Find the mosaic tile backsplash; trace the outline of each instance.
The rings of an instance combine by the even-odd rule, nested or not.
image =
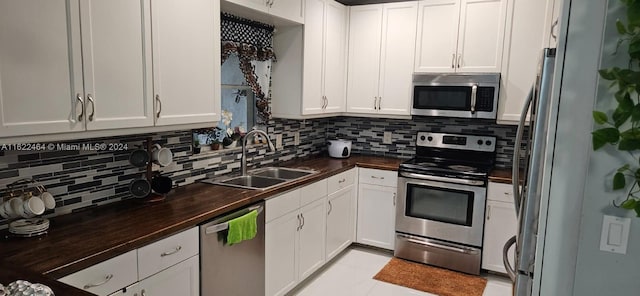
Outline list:
[[[339,117],[326,120],[326,138],[340,138],[352,141],[352,153],[407,158],[414,157],[415,151],[416,133],[420,131],[497,136],[496,151],[496,167],[511,167],[516,131],[517,127],[509,125],[498,125],[494,121],[473,119],[424,117],[414,116],[411,120],[401,119],[386,119],[351,117]],[[392,144],[383,144],[383,138],[384,132],[392,132]]]
[[[105,151],[89,151],[72,147],[68,150],[18,151],[0,151],[0,194],[4,195],[8,184],[23,178],[35,178],[53,194],[57,203],[56,209],[47,211],[44,215],[50,217],[131,198],[128,187],[132,180],[143,176],[144,168],[133,167],[129,162],[129,154],[151,136],[154,142],[171,149],[174,155],[174,163],[164,168],[155,167],[164,175],[171,177],[175,185],[183,186],[205,178],[230,173],[239,172],[241,152],[239,148],[219,151],[214,153],[204,151],[198,155],[191,152],[191,130],[169,132],[84,140],[56,144],[78,144],[115,143],[128,146],[128,150]],[[267,126],[268,134],[283,134],[283,148],[272,153],[264,144],[248,149],[248,167],[256,167],[318,154],[324,152],[327,138],[338,137],[353,140],[352,153],[408,158],[413,156],[416,131],[487,134],[498,136],[497,166],[510,167],[515,127],[500,125],[487,121],[460,119],[417,117],[411,120],[345,117],[301,121],[278,119],[271,120]],[[384,131],[392,132],[392,144],[382,144]],[[294,133],[300,131],[300,145],[294,146]],[[0,219],[0,228],[6,228],[8,222]]]

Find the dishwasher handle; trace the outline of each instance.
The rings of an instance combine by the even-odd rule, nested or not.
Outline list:
[[[259,205],[257,206],[250,207],[231,214],[225,217],[221,218],[219,223],[206,227],[205,234],[212,234],[217,233],[221,231],[227,230],[229,227],[228,221],[233,219],[244,215],[256,209],[259,216],[264,210],[264,205]]]

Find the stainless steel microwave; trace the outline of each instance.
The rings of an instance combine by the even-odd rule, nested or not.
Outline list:
[[[493,119],[496,119],[499,93],[500,75],[499,73],[481,74],[413,74],[413,103],[411,115]]]

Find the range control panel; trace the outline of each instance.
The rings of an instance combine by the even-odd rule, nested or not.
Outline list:
[[[488,152],[495,152],[496,142],[497,138],[493,136],[481,136],[457,134],[436,133],[428,132],[418,132],[417,135],[416,145],[425,147],[442,148],[479,151]]]

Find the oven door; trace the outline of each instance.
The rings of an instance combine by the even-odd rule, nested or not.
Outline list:
[[[481,247],[483,230],[484,214],[486,199],[486,187],[449,183],[414,178],[398,177],[398,202],[396,210],[396,231],[425,237],[432,238],[474,246]]]

